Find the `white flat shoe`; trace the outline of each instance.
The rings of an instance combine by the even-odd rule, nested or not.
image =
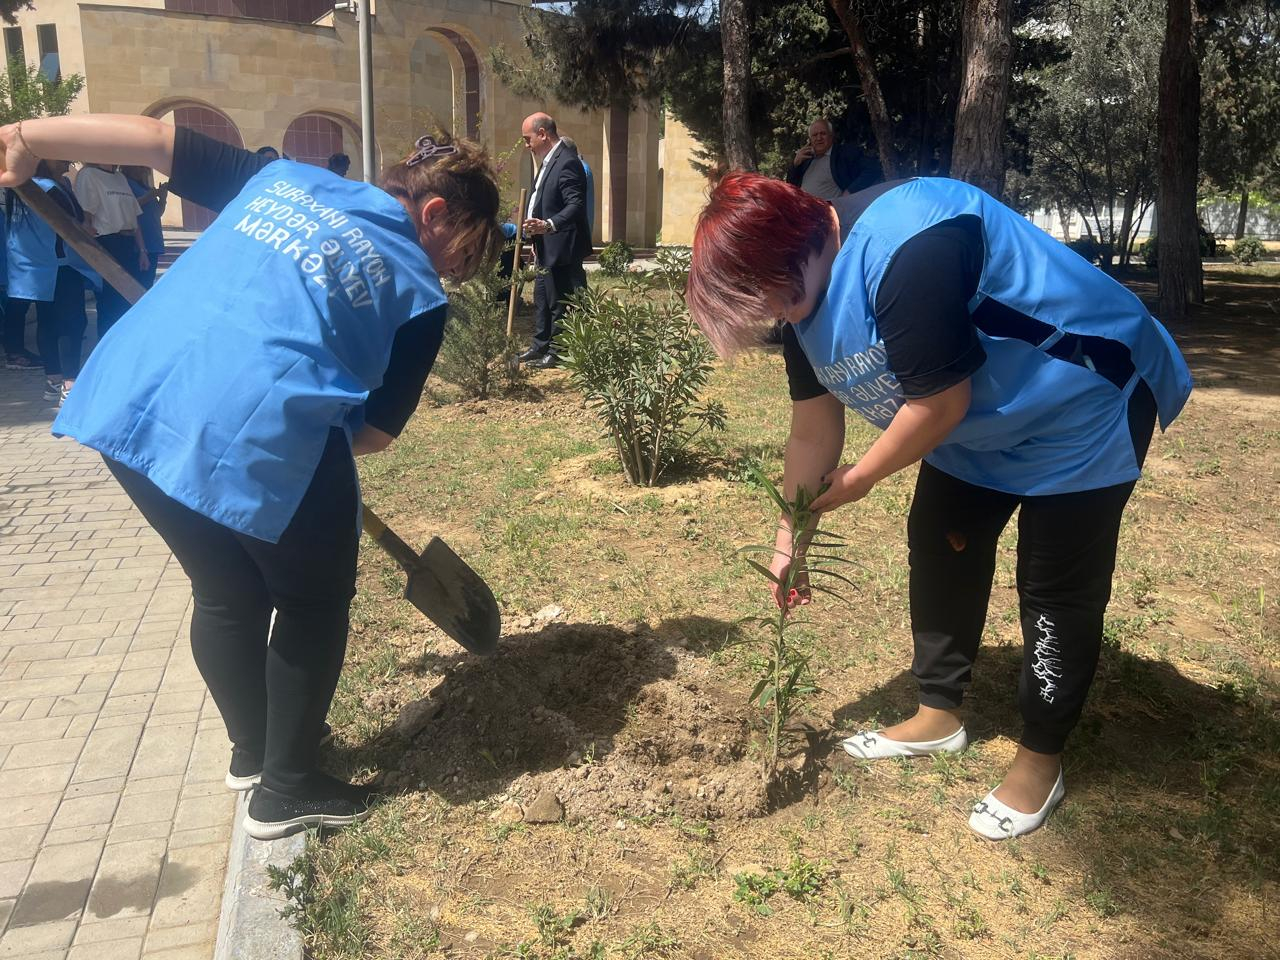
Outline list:
[[[930,741],[916,742],[898,741],[887,737],[878,731],[862,731],[843,741],[842,746],[846,753],[855,758],[870,760],[897,757],[923,756],[941,753],[960,753],[968,746],[967,734],[963,725],[959,730],[945,738]]]
[[[1048,797],[1040,810],[1032,814],[1023,813],[1007,806],[990,793],[974,807],[968,825],[977,834],[993,841],[1002,841],[1027,834],[1041,827],[1052,811],[1066,795],[1063,775],[1061,771]]]

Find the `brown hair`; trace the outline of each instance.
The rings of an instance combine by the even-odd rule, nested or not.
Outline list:
[[[447,204],[446,222],[453,230],[447,252],[467,251],[463,279],[471,277],[496,256],[502,241],[502,233],[498,222],[499,196],[494,169],[485,149],[480,145],[465,139],[454,140],[446,133],[438,133],[430,140],[434,148],[426,151],[419,147],[400,162],[383,170],[378,185],[392,195],[406,202],[417,212],[432,197],[441,197]],[[415,216],[415,224],[421,236],[422,222]]]

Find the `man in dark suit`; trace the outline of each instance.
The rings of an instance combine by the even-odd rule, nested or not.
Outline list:
[[[561,142],[554,119],[544,113],[536,113],[525,119],[522,129],[522,139],[540,165],[523,225],[524,236],[531,238],[538,267],[543,271],[535,281],[535,327],[532,345],[520,358],[521,362],[540,368],[555,366],[558,361],[554,340],[565,311],[565,298],[587,285],[583,262],[591,247],[586,201],[586,174],[576,151]]]

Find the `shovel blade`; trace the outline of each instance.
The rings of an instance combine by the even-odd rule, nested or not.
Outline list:
[[[500,612],[492,592],[486,583],[438,537],[433,537],[410,572],[404,596],[451,638],[472,653],[488,656],[496,653],[501,627]]]

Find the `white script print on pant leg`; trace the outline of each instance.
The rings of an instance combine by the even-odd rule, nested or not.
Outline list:
[[[1062,676],[1062,667],[1061,656],[1055,624],[1045,615],[1041,613],[1036,622],[1037,638],[1034,650],[1034,660],[1032,666],[1032,673],[1040,682],[1039,696],[1046,702],[1053,703],[1059,680]]]

